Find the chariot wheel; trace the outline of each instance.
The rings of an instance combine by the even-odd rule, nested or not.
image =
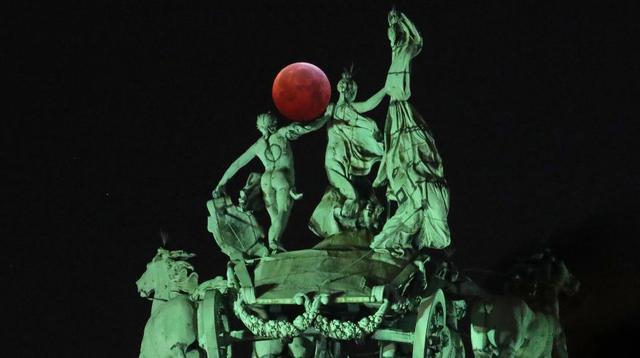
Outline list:
[[[412,358],[445,358],[446,347],[450,344],[448,331],[446,325],[446,309],[444,295],[439,288],[435,293],[428,297],[423,299],[418,306],[417,317],[414,333],[414,337]]]
[[[228,315],[228,307],[223,300],[223,296],[217,289],[206,292],[204,299],[199,303],[197,313],[198,339],[200,347],[205,350],[208,358],[230,358],[232,355],[232,347],[230,343],[230,333]]]

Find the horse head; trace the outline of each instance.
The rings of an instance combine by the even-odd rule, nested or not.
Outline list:
[[[151,299],[157,299],[167,301],[179,294],[191,294],[197,288],[198,282],[198,278],[197,273],[193,272],[193,266],[186,261],[186,260],[195,256],[182,250],[171,251],[159,247],[156,256],[147,264],[146,270],[136,282],[137,289],[141,297],[145,297]]]
[[[518,260],[511,272],[505,286],[506,293],[522,297],[528,300],[536,300],[543,298],[546,300],[554,298],[559,294],[573,295],[579,290],[580,283],[568,269],[563,261],[554,256],[548,249],[542,252],[523,259]]]
[[[568,269],[565,264],[563,260],[556,260],[549,270],[549,284],[555,288],[556,293],[560,293],[565,294],[570,296],[575,294],[579,291],[580,285],[579,281]]]

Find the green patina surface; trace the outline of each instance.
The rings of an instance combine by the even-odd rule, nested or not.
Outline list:
[[[344,71],[337,87],[338,97],[315,122],[278,127],[274,113],[258,114],[257,127],[262,136],[230,165],[213,191],[213,198],[207,202],[209,216],[207,226],[223,253],[229,256],[226,278],[218,277],[201,283],[188,260],[193,254],[160,248],[137,283],[139,294],[153,302],[141,346],[140,357],[231,357],[233,344],[251,344],[255,357],[342,357],[340,341],[378,341],[380,357],[464,357],[465,350],[458,322],[469,310],[471,345],[475,357],[546,357],[567,355],[564,334],[560,325],[558,295],[578,290],[578,282],[560,260],[545,252],[521,262],[507,281],[507,295],[491,295],[460,273],[450,261],[434,262],[428,253],[447,247],[451,241],[448,223],[449,194],[441,157],[429,126],[410,102],[411,64],[424,47],[421,34],[405,14],[392,9],[387,17],[387,34],[392,58],[387,73],[380,76],[384,85],[365,101],[357,101],[358,86],[351,69]],[[292,141],[326,125],[328,134],[323,165],[329,185],[309,220],[309,236],[315,234],[321,240],[309,249],[286,252],[282,242],[294,201],[303,199],[296,191]],[[224,190],[227,183],[255,157],[260,161],[265,171],[250,174],[236,201]],[[378,106],[387,95],[390,103],[384,121],[364,115]],[[373,187],[384,188],[385,198],[377,198]],[[265,231],[257,217],[269,218],[269,226]]]

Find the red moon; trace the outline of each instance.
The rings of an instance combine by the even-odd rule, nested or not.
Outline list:
[[[324,112],[330,100],[331,94],[331,87],[328,79],[324,72],[319,68],[312,64],[304,62],[297,62],[287,66],[280,71],[275,78],[272,88],[272,96],[276,107],[281,114],[291,121],[302,122],[310,121],[316,118]]]

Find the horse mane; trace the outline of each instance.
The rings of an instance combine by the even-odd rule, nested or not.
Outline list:
[[[562,264],[562,260],[558,259],[550,250],[546,249],[529,256],[518,259],[509,272],[505,288],[506,293],[514,296],[521,297],[526,302],[534,307],[544,308],[556,301],[556,289],[558,285],[555,275],[558,266]]]
[[[192,264],[187,261],[189,259],[195,256],[195,255],[182,250],[178,250],[170,251],[160,247],[154,261],[158,260],[158,261],[162,260],[166,261],[167,267],[167,272],[170,282],[173,283],[176,288],[183,291],[190,291],[190,288],[186,289],[182,286],[188,286],[193,284],[194,278],[197,286],[197,274]]]
[[[182,261],[172,261],[170,265],[169,276],[172,282],[176,282],[177,283],[182,281],[188,278],[189,274],[194,273],[194,268],[189,262],[180,260]]]

